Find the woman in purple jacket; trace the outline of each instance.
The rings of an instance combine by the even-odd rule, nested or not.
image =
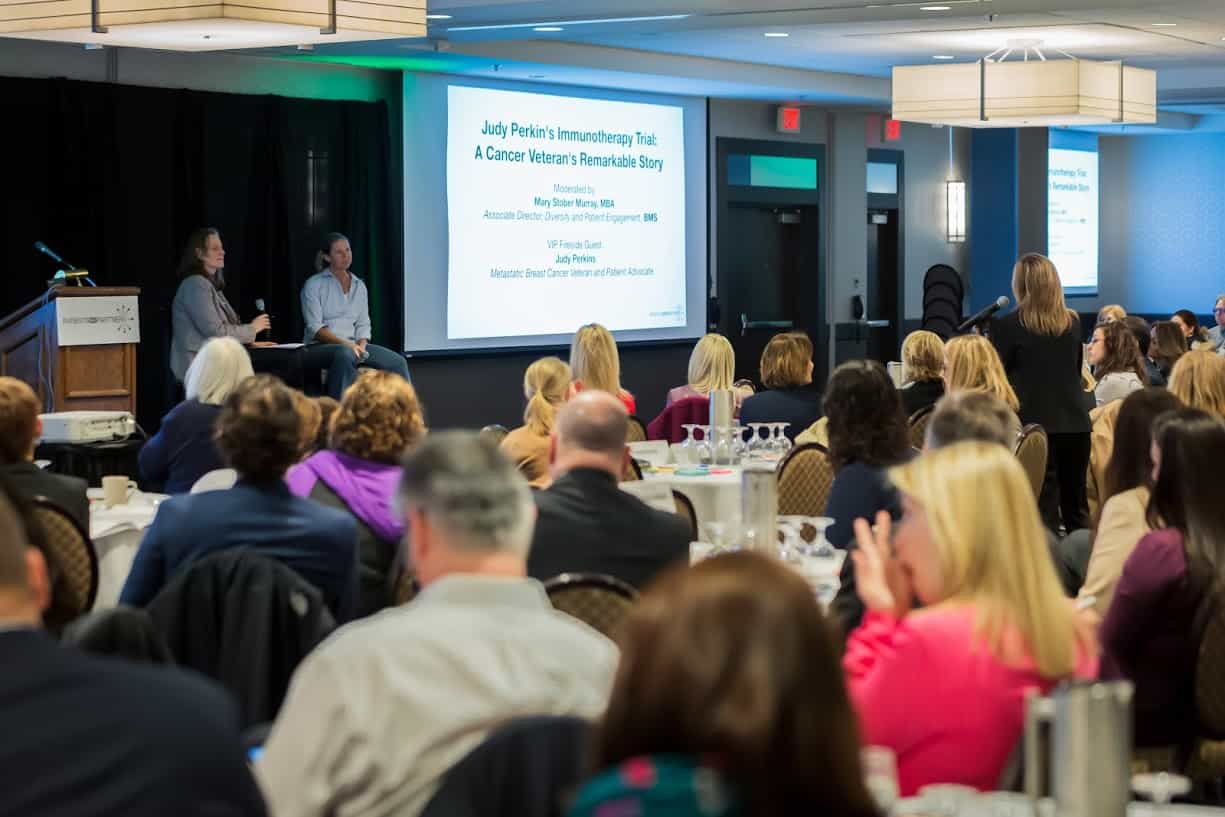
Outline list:
[[[1197,735],[1194,687],[1200,636],[1195,626],[1196,614],[1209,589],[1225,570],[1225,516],[1220,511],[1219,488],[1213,480],[1203,478],[1225,463],[1225,421],[1193,408],[1163,413],[1154,423],[1152,453],[1155,481],[1147,511],[1152,532],[1141,538],[1125,565],[1100,633],[1108,663],[1135,683],[1135,741],[1137,746],[1184,745]]]
[[[366,616],[390,605],[399,567],[400,544],[404,532],[402,520],[391,507],[401,476],[400,460],[423,436],[426,430],[419,402],[412,384],[391,372],[364,369],[344,394],[329,433],[330,449],[318,451],[289,471],[286,479],[291,492],[349,512],[358,521],[358,544],[360,563],[360,600],[357,616]]]

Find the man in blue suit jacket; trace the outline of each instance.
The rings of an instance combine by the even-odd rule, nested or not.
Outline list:
[[[245,546],[285,564],[320,589],[339,622],[348,621],[356,609],[358,593],[357,526],[351,515],[290,494],[284,482],[285,470],[299,458],[300,425],[292,391],[273,376],[261,375],[246,380],[227,400],[217,421],[217,445],[225,462],[239,473],[239,482],[229,490],[177,496],[163,503],[141,544],[120,598],[121,603],[144,607],[177,571],[216,551]]]

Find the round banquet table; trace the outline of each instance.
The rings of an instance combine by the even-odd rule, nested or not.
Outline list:
[[[102,501],[102,489],[92,487],[87,493],[90,499],[90,536],[99,562],[99,585],[93,609],[100,610],[116,606],[145,530],[153,521],[159,504],[170,497],[164,494],[132,492],[127,503],[108,508]]]

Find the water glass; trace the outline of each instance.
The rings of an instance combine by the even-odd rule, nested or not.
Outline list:
[[[703,433],[702,439],[697,443],[696,450],[698,463],[707,466],[711,465],[714,459],[714,442],[712,438],[712,428],[708,425],[697,426]]]
[[[689,466],[694,465],[698,460],[696,449],[697,443],[694,434],[694,430],[698,427],[697,424],[682,424],[682,428],[686,430],[686,437],[681,445],[680,452],[683,456],[683,462],[678,464]]]
[[[768,426],[766,423],[750,423],[751,434],[748,446],[749,456],[759,458],[765,456],[768,452],[768,440],[764,439],[761,434],[762,429]]]

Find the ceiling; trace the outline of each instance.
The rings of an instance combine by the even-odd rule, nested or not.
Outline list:
[[[451,17],[431,21],[429,41],[396,41],[328,46],[319,55],[405,56],[407,51],[433,52],[442,70],[509,70],[523,65],[526,78],[539,78],[543,70],[549,80],[609,84],[609,77],[593,78],[588,72],[660,75],[660,70],[644,70],[646,65],[681,65],[680,57],[701,66],[691,92],[712,94],[710,83],[725,84],[733,96],[754,95],[735,89],[762,68],[782,69],[786,75],[768,95],[830,101],[865,101],[882,97],[880,90],[841,93],[819,82],[805,94],[796,74],[886,79],[893,65],[928,64],[938,55],[969,61],[986,55],[1014,39],[1042,40],[1047,57],[1058,57],[1060,51],[1088,59],[1124,59],[1127,63],[1157,70],[1161,108],[1199,114],[1225,112],[1225,0],[879,0],[430,0],[429,12]],[[553,26],[561,31],[536,31],[539,26]],[[930,3],[948,10],[923,10]]]

